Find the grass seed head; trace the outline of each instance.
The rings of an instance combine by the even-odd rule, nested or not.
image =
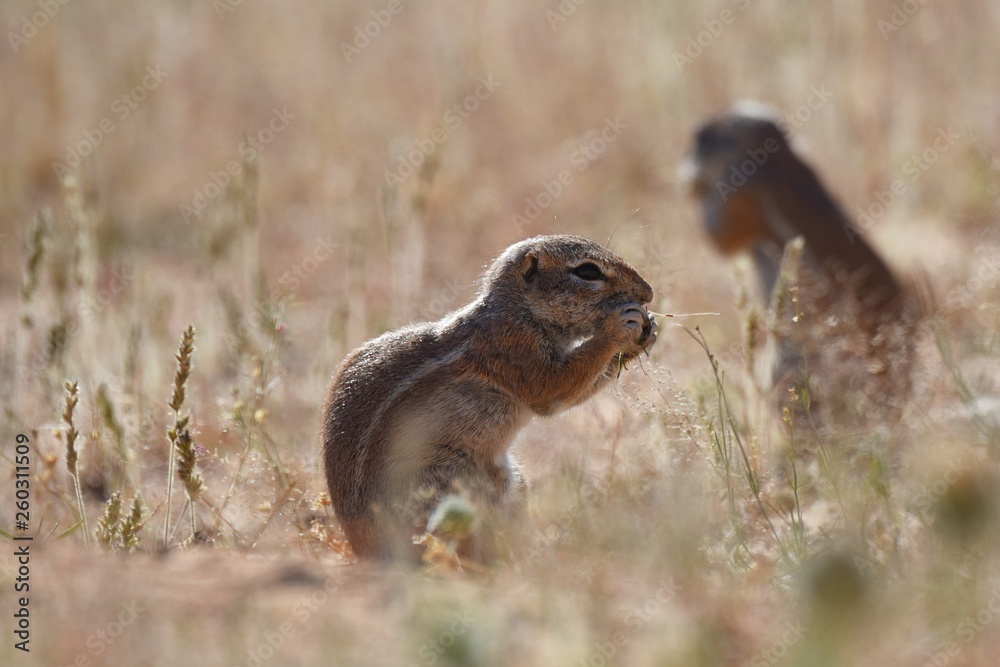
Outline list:
[[[99,543],[108,548],[116,548],[116,537],[119,535],[121,527],[120,522],[121,517],[122,501],[120,492],[114,492],[107,502],[104,513],[98,522],[96,533]]]
[[[197,469],[198,452],[187,428],[181,430],[175,442],[177,454],[178,475],[184,483],[186,491],[192,502],[198,498],[204,487],[202,478]]]
[[[191,362],[195,332],[193,325],[189,325],[182,334],[179,348],[176,357],[178,365],[175,375],[173,390],[169,405],[177,414],[183,404],[185,397],[185,387],[191,368]]]
[[[66,425],[65,434],[67,450],[66,462],[68,470],[72,475],[76,476],[77,472],[78,456],[78,452],[76,448],[76,441],[79,434],[74,424],[74,410],[79,401],[78,392],[78,383],[66,381],[64,386],[66,391],[66,395],[62,417]]]
[[[24,272],[22,276],[21,293],[23,306],[27,307],[30,303],[39,283],[39,275],[45,251],[46,236],[51,226],[51,215],[43,209],[36,214],[26,246],[26,262]],[[30,325],[33,321],[26,311],[22,317],[24,324]]]
[[[138,493],[133,499],[130,513],[122,517],[120,523],[120,531],[122,546],[127,550],[132,550],[138,547],[140,543],[139,533],[144,525],[142,518],[144,507],[141,497]]]

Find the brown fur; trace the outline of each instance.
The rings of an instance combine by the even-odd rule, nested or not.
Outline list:
[[[697,132],[690,162],[692,192],[702,205],[705,225],[713,241],[725,254],[750,251],[765,299],[780,308],[772,320],[774,352],[770,374],[782,405],[788,397],[784,390],[790,385],[809,387],[815,416],[838,405],[868,405],[867,414],[885,416],[897,408],[898,398],[908,392],[914,355],[912,336],[921,309],[844,213],[810,167],[793,151],[771,108],[755,103],[742,103],[704,123]],[[798,236],[804,240],[801,269],[795,279],[796,301],[775,295],[784,245]]]
[[[705,123],[697,131],[692,158],[692,191],[702,204],[706,228],[719,249],[728,254],[745,250],[751,253],[767,299],[777,278],[782,249],[787,242],[798,236],[804,237],[807,265],[831,282],[834,290],[855,300],[864,314],[879,319],[897,314],[902,304],[902,287],[891,271],[844,213],[824,187],[815,173],[792,149],[773,112],[763,105],[743,103]]]
[[[466,493],[490,514],[514,516],[524,504],[524,483],[517,463],[508,452],[518,432],[533,415],[549,415],[587,400],[619,372],[619,364],[634,358],[656,342],[656,323],[643,306],[652,299],[652,289],[629,264],[595,242],[573,236],[544,236],[526,240],[509,247],[484,274],[477,299],[439,321],[406,327],[380,336],[348,355],[334,376],[324,410],[323,454],[332,503],[357,555],[384,558],[407,551],[412,534],[420,530],[429,512],[444,494],[457,490]],[[572,272],[586,262],[598,266],[606,279],[587,281]]]

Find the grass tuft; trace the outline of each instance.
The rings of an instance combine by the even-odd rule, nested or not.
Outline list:
[[[166,432],[170,444],[163,538],[164,547],[169,546],[172,495],[174,473],[176,468],[184,483],[189,502],[191,514],[191,535],[196,534],[196,511],[194,501],[202,490],[202,481],[196,470],[197,456],[193,447],[188,428],[190,415],[182,411],[185,399],[186,385],[190,373],[195,337],[195,328],[190,324],[182,334],[176,358],[177,365],[171,397],[168,405],[174,411],[174,423]]]
[[[33,326],[33,320],[30,310],[32,300],[39,284],[39,277],[45,252],[46,238],[51,225],[51,216],[48,211],[43,209],[37,213],[30,231],[26,247],[26,261],[21,283],[22,323],[29,327]]]
[[[100,544],[108,550],[122,550],[129,552],[138,549],[140,545],[140,538],[139,534],[145,524],[143,520],[144,506],[141,497],[137,492],[132,501],[131,507],[127,513],[123,511],[126,506],[120,492],[114,492],[106,503],[105,510],[97,526],[96,535]]]
[[[76,444],[79,433],[74,424],[74,412],[79,400],[78,383],[66,381],[64,386],[66,394],[62,417],[66,427],[63,432],[66,443],[66,465],[73,481],[78,513],[78,520],[82,522],[86,541],[89,547],[89,532],[78,467],[79,455]]]
[[[96,532],[98,543],[109,549],[114,547],[120,534],[121,527],[120,523],[121,519],[122,499],[120,492],[113,492],[106,504],[105,511],[99,520],[97,525]]]

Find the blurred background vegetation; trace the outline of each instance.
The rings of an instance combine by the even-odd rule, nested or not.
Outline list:
[[[995,500],[1000,332],[1000,100],[997,89],[1000,6],[987,0],[811,3],[762,0],[655,2],[248,2],[21,0],[0,5],[6,43],[0,49],[0,385],[2,400],[0,474],[12,481],[14,436],[29,433],[33,444],[33,640],[38,648],[26,657],[5,642],[0,654],[12,664],[550,665],[993,664],[1000,647],[1000,581]],[[490,573],[380,571],[350,564],[317,467],[320,406],[331,372],[347,351],[388,328],[441,315],[471,298],[482,266],[515,240],[541,233],[577,233],[607,242],[654,284],[657,312],[720,312],[718,317],[691,319],[722,363],[717,375],[694,337],[666,327],[652,355],[586,409],[531,425],[519,448],[535,492],[531,519],[510,566]],[[866,421],[864,405],[844,406],[855,420],[790,427],[743,360],[749,272],[715,253],[676,174],[698,122],[743,97],[764,100],[786,113],[794,139],[854,220],[864,210],[866,234],[902,277],[932,285],[938,310],[920,339],[919,365],[890,422]],[[192,536],[185,492],[174,490],[172,521],[163,539],[174,354],[189,323],[197,333],[184,405],[205,483]],[[118,491],[128,507],[140,492],[144,526],[135,552],[87,549],[106,503]],[[54,539],[79,521],[79,505],[66,464],[66,379],[78,381],[79,480],[90,529]],[[3,609],[13,608],[13,559],[0,558]],[[12,509],[13,485],[4,483],[0,501]]]

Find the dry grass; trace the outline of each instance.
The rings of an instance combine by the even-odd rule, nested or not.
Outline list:
[[[893,3],[674,2],[584,3],[552,28],[553,3],[410,3],[347,63],[341,45],[390,3],[106,2],[68,2],[27,41],[0,49],[0,302],[6,315],[0,329],[0,476],[13,481],[15,435],[29,433],[32,444],[32,654],[11,648],[14,562],[6,546],[0,564],[4,664],[172,665],[605,665],[990,665],[1000,649],[1000,518],[996,514],[1000,349],[998,193],[1000,174],[1000,109],[993,66],[1000,8],[986,0],[921,4],[896,32],[881,34]],[[533,486],[532,519],[510,566],[486,573],[377,569],[351,563],[327,504],[317,461],[320,405],[330,373],[347,351],[388,328],[442,314],[469,298],[482,265],[509,244],[529,234],[557,231],[606,239],[655,285],[657,312],[721,312],[663,329],[654,353],[586,409],[531,424],[519,447]],[[700,118],[744,96],[800,112],[795,135],[853,217],[861,206],[873,216],[865,231],[900,274],[931,286],[938,308],[915,338],[918,360],[909,392],[880,399],[896,407],[892,420],[872,420],[854,393],[821,408],[838,419],[813,422],[802,395],[784,399],[788,420],[760,390],[742,342],[757,334],[742,271],[715,255],[699,228],[698,211],[676,188],[675,169]],[[79,382],[74,417],[80,491],[90,526],[111,549],[89,547],[78,522],[77,494],[66,466],[65,381]],[[202,478],[198,493],[174,493],[167,512],[170,431],[191,437],[181,468]],[[182,404],[170,405],[178,335],[191,323],[198,331]],[[22,0],[0,6],[4,26],[18,35],[40,5]],[[699,55],[678,69],[674,58],[720,16]],[[420,145],[434,148],[401,183],[389,178]],[[13,483],[0,491],[4,530],[12,530]],[[579,151],[612,125],[619,128],[601,152]],[[447,110],[477,92],[484,98],[466,117]],[[53,168],[80,144],[88,155],[73,169]],[[572,178],[550,204],[543,196],[565,169]],[[879,213],[895,179],[904,189]]]

